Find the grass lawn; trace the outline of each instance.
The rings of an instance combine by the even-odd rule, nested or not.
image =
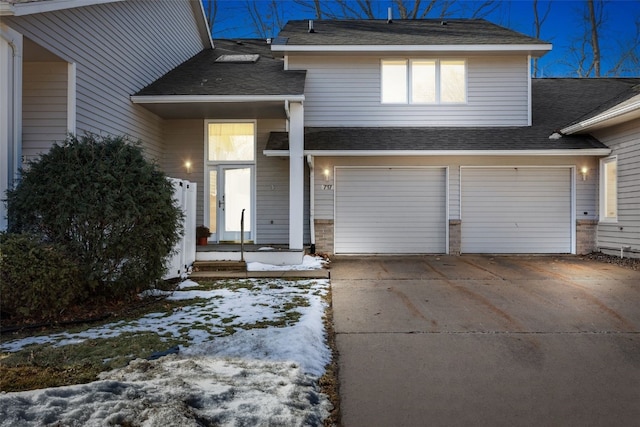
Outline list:
[[[216,370],[210,366],[212,360],[248,360],[254,372],[285,372],[299,370],[299,375],[310,377],[318,388],[333,401],[333,415],[309,419],[323,418],[326,424],[333,423],[337,407],[337,384],[332,353],[330,310],[329,281],[319,280],[245,279],[220,281],[182,282],[177,290],[161,298],[151,296],[143,307],[98,323],[84,324],[65,329],[53,328],[34,331],[3,334],[0,343],[0,388],[4,393],[0,398],[0,415],[10,414],[15,392],[81,384],[116,378],[130,385],[141,379],[143,361],[157,367],[164,363],[176,363],[191,358],[212,371],[209,378],[217,378]],[[227,398],[208,400],[207,408],[195,408],[204,419],[214,420],[221,425],[233,414],[223,414],[213,407],[218,400],[228,406]],[[130,415],[124,410],[123,416],[127,422],[143,422],[149,415]],[[179,354],[150,362],[145,360],[168,350]],[[63,413],[60,422],[81,421]],[[210,396],[210,386],[201,389],[203,396]],[[217,383],[233,384],[233,380],[218,379]],[[274,368],[279,363],[289,364],[284,367]],[[261,363],[272,364],[261,370]],[[280,380],[284,385],[289,380]]]

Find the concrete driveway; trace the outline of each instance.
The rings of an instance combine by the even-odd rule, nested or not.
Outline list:
[[[574,257],[423,256],[399,257],[344,257],[335,259],[331,268],[334,317],[339,357],[342,422],[344,427],[404,426],[640,426],[640,272]]]

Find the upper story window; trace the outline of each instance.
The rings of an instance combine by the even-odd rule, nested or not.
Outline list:
[[[601,160],[601,184],[600,217],[602,221],[617,221],[618,212],[617,205],[617,158],[615,157],[605,159]]]
[[[418,104],[459,103],[466,103],[466,60],[406,59],[381,60],[381,103]]]

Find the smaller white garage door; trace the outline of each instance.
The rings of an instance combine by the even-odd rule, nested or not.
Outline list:
[[[462,232],[461,253],[572,253],[572,215],[571,168],[552,168],[519,167],[515,168],[461,168],[461,202]]]
[[[335,252],[344,254],[353,253],[363,254],[372,253],[446,253],[446,168],[361,167],[339,167],[335,173]]]

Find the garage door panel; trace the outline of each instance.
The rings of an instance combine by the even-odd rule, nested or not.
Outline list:
[[[444,168],[373,168],[336,168],[335,185],[335,253],[446,253],[446,173]]]
[[[460,250],[467,253],[570,253],[572,240],[571,172],[571,168],[463,168],[461,180],[462,241]]]

